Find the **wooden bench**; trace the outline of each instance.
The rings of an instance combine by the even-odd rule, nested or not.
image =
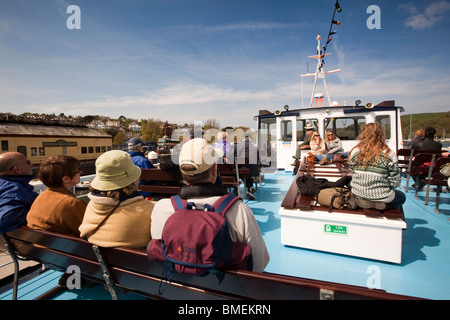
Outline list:
[[[434,153],[428,152],[430,153],[421,153],[415,154],[414,158],[411,161],[406,172],[407,174],[407,179],[406,184],[405,191],[408,191],[409,185],[409,178],[417,179],[415,177],[421,177],[430,175],[431,179],[431,174],[436,160],[442,157],[441,153]],[[415,191],[415,198],[418,199],[419,186],[417,182],[414,189]]]
[[[439,172],[442,166],[450,162],[450,158],[446,157],[439,157],[435,162],[433,166],[430,166],[427,177],[428,178],[421,180],[427,184],[426,191],[425,205],[427,205],[429,200],[430,186],[436,186],[436,198],[435,211],[440,214],[439,209],[440,194],[442,191],[442,187],[448,185],[448,176],[445,176]]]
[[[240,185],[242,184],[241,177],[250,174],[250,169],[246,168],[241,168],[235,164],[218,164],[218,169],[220,173],[221,180],[224,187],[233,191],[240,197]]]
[[[410,175],[412,168],[414,162],[412,161],[416,160],[415,164],[419,163],[420,158],[416,159],[417,154],[433,154],[440,155],[442,152],[442,150],[437,150],[415,149],[400,149],[397,153],[397,159],[398,157],[399,168],[407,174],[407,178],[406,182],[405,191],[408,191],[409,185],[409,181]]]
[[[301,195],[298,190],[298,187],[295,180],[305,174],[321,177],[327,177],[327,174],[319,175],[314,174],[314,168],[307,164],[306,161],[302,161],[302,163],[297,174],[286,195],[282,202],[281,207],[288,209],[298,209],[308,211],[314,210],[325,211],[329,210],[328,206],[316,205],[315,206],[313,197]],[[388,218],[402,218],[404,221],[404,213],[396,209],[390,209],[382,211],[374,209],[359,208],[355,210],[341,209],[333,209],[333,212],[347,213],[352,214],[360,214],[365,215],[368,217],[376,217],[382,216]],[[348,165],[342,162],[334,164],[338,169],[340,174],[335,177],[342,177],[346,175],[348,171]]]
[[[176,170],[164,171],[158,168],[154,168],[150,169],[142,169],[140,180],[151,180],[155,182],[155,185],[140,185],[139,188],[142,192],[151,192],[154,199],[169,197],[178,193],[182,184],[182,177],[181,173],[177,168]]]
[[[329,206],[324,206],[316,203],[315,197],[300,195],[296,180],[304,174],[309,174],[315,176],[315,168],[308,168],[307,164],[297,174],[281,205],[279,212],[281,219],[281,243],[285,245],[314,250],[396,263],[401,263],[402,255],[402,231],[407,228],[402,208],[385,210],[358,208],[354,210],[333,208],[330,213]],[[346,175],[344,167],[340,174]],[[336,177],[332,177],[329,181],[335,181]]]
[[[245,299],[278,300],[311,299],[416,299],[411,297],[387,293],[383,290],[372,289],[368,288],[266,273],[259,273],[241,270],[227,270],[223,281],[220,285],[214,275],[198,276],[192,276],[175,273],[171,282],[166,284],[165,292],[160,296],[159,291],[164,266],[164,262],[152,262],[148,260],[146,252],[127,248],[100,248],[82,239],[40,230],[34,230],[27,227],[22,227],[4,235],[8,249],[13,257],[18,256],[37,261],[57,270],[66,271],[69,266],[79,266],[82,277],[95,281],[106,283],[113,299],[118,299],[117,290],[124,289],[154,299]],[[57,288],[51,291],[56,294],[64,290],[64,277]],[[51,293],[44,296],[51,299]]]
[[[155,182],[155,185],[140,185],[139,188],[142,192],[152,192],[152,199],[157,200],[157,199],[169,197],[178,193],[183,183],[182,175],[179,169],[167,171],[164,171],[158,168],[154,168],[150,169],[142,169],[140,180],[151,180]],[[239,196],[239,185],[242,183],[239,178],[240,175],[250,174],[250,170],[247,168],[240,168],[236,170],[234,165],[228,164],[219,164],[218,166],[220,173],[223,186],[228,189],[232,189],[236,188]]]

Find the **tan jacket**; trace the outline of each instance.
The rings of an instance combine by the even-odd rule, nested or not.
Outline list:
[[[78,229],[83,219],[86,207],[86,204],[83,200],[77,199],[73,193],[63,187],[57,188],[48,188],[36,198],[27,215],[27,226],[31,228],[40,229],[78,237],[79,233]]]
[[[151,230],[151,216],[154,204],[153,202],[146,200],[141,196],[137,196],[123,201],[106,220],[87,240],[92,243],[102,247],[126,247],[138,249],[145,249],[151,238],[150,232]],[[83,221],[79,228],[82,237],[86,236],[100,224],[108,213],[112,211],[119,201],[117,201],[107,197],[94,195],[91,193],[87,195],[90,199]]]

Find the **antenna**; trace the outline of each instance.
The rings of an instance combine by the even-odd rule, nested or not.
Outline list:
[[[315,73],[309,73],[308,63],[307,66],[307,73],[300,76],[305,77],[314,76],[315,78],[312,92],[311,96],[310,107],[311,109],[315,93],[318,77],[322,78],[324,83],[329,105],[332,106],[331,101],[325,79],[325,74],[335,73],[341,71],[341,69],[331,70],[333,71],[324,72],[323,66],[325,63],[325,57],[331,54],[330,53],[326,54],[327,47],[333,38],[330,37],[338,32],[332,30],[333,25],[340,25],[340,21],[336,21],[335,18],[336,12],[341,12],[342,10],[339,4],[338,0],[336,0],[335,7],[330,28],[327,40],[325,45],[321,46],[321,41],[322,37],[319,33],[316,38],[318,42],[317,49],[317,55],[313,56],[309,56],[309,58],[314,58],[318,61]],[[302,80],[302,108],[303,106],[303,79]]]

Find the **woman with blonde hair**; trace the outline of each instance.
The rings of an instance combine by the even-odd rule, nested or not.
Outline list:
[[[314,132],[312,135],[310,143],[310,152],[314,155],[316,159],[320,161],[326,153],[326,149],[325,142],[320,136],[319,132]]]
[[[344,148],[343,150],[341,139],[334,135],[333,131],[331,131],[331,130],[326,132],[325,142],[326,150],[327,151],[325,156],[317,155],[316,157],[320,162],[320,164],[326,164],[332,162],[335,154],[339,154],[346,158],[348,155],[348,153],[344,153]]]
[[[352,192],[357,198],[357,205],[363,208],[374,208],[380,210],[395,208],[400,208],[406,199],[404,193],[395,189],[400,186],[400,171],[395,152],[391,150],[385,142],[385,136],[381,126],[377,123],[370,123],[365,125],[363,130],[358,138],[359,142],[350,152],[349,161],[349,166],[354,172],[351,183],[351,188]]]

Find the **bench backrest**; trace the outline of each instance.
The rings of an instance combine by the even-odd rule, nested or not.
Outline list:
[[[175,273],[170,284],[168,283],[163,295],[159,296],[157,292],[160,285],[160,281],[164,266],[164,262],[150,262],[145,252],[137,250],[124,248],[99,248],[116,285],[146,296],[159,299],[302,299],[319,299],[321,292],[325,289],[334,293],[334,299],[407,299],[412,298],[388,293],[381,290],[299,278],[265,273],[258,273],[240,270],[228,270],[222,284],[218,284],[217,278],[213,275],[209,275],[201,277],[184,275]],[[94,254],[90,243],[82,239],[57,234],[45,231],[22,227],[7,234],[8,239],[11,243],[15,252],[30,259],[42,262],[65,271],[69,265],[77,265],[84,276],[91,279],[103,282],[102,271],[100,264]]]
[[[441,185],[445,185],[447,180],[448,180],[448,176],[446,176],[441,173],[440,174],[441,167],[445,165],[446,164],[450,163],[450,157],[439,157],[441,158],[437,159],[433,168],[432,177],[434,183]]]
[[[429,174],[431,174],[433,170],[435,164],[438,159],[442,157],[442,155],[441,154],[433,153],[419,153],[415,155],[410,164],[409,174],[410,176],[423,175],[425,171]]]
[[[142,192],[150,192],[161,197],[169,197],[172,195],[178,194],[181,185],[182,177],[181,173],[177,168],[176,170],[164,171],[158,168],[154,168],[150,169],[142,169],[140,180],[151,180],[156,183],[153,185],[140,185],[139,187]]]
[[[397,157],[399,165],[405,165],[409,164],[413,157],[419,154],[441,154],[443,150],[438,150],[418,149],[399,149],[397,152]]]

